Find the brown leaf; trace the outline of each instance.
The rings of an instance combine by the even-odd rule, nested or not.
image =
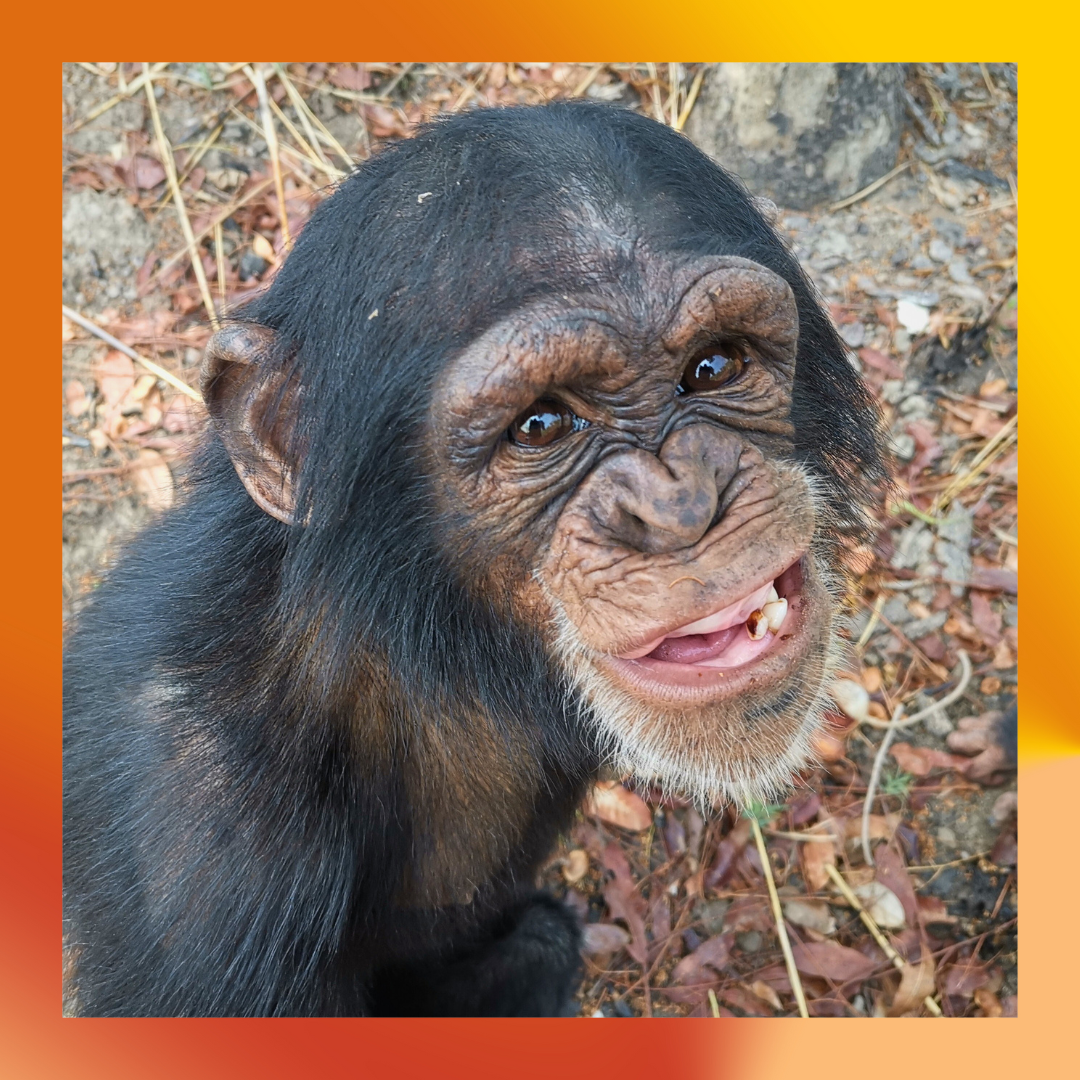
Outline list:
[[[83,383],[77,379],[70,379],[65,386],[66,407],[69,415],[74,418],[80,417],[90,406],[91,400]]]
[[[1001,638],[1002,620],[1002,613],[993,611],[988,594],[975,590],[971,590],[970,599],[972,622],[988,645],[994,646]]]
[[[803,873],[807,886],[810,890],[816,892],[824,888],[831,880],[827,867],[836,865],[837,857],[836,845],[832,842],[809,842],[800,844]]]
[[[168,465],[158,451],[150,449],[142,449],[132,464],[132,484],[142,496],[147,506],[154,510],[165,510],[172,506],[174,501],[174,485],[172,475]]]
[[[930,748],[916,747],[906,743],[894,743],[889,749],[889,753],[894,757],[900,769],[916,777],[926,777],[933,769],[950,769],[964,774],[970,763],[968,759]]]
[[[127,355],[116,350],[111,350],[94,365],[94,372],[99,391],[107,408],[117,405],[134,385],[135,378],[133,361]]]
[[[898,1016],[922,1008],[923,999],[935,992],[935,966],[933,958],[929,950],[924,950],[921,960],[916,964],[906,964],[901,970],[901,980],[900,985],[886,1013],[890,1016]]]
[[[976,990],[984,986],[989,982],[991,977],[987,965],[974,961],[969,960],[946,968],[942,978],[942,991],[951,996],[971,997]]]
[[[735,937],[734,933],[726,933],[708,939],[687,956],[681,959],[672,971],[672,982],[683,984],[690,984],[715,981],[715,973],[721,973],[728,961]]]
[[[770,1010],[765,1009],[763,1000],[747,988],[740,985],[726,987],[716,991],[716,995],[719,1000],[751,1016],[761,1017],[772,1015]]]
[[[334,73],[329,76],[329,82],[338,88],[358,92],[368,89],[371,85],[371,76],[365,64],[357,64],[343,63],[338,65]]]
[[[889,379],[903,379],[903,370],[895,359],[871,348],[867,347],[859,350],[858,355],[864,363],[885,373]]]
[[[851,981],[861,981],[869,977],[878,967],[878,963],[855,950],[832,941],[793,944],[792,951],[797,969],[804,974],[825,978],[837,983],[845,983]]]
[[[986,1017],[1000,1018],[1003,1013],[1002,1005],[997,996],[989,988],[980,988],[975,990],[973,995],[975,1003]]]
[[[277,265],[279,260],[269,240],[260,233],[255,232],[252,237],[252,249],[255,255],[272,265]]]
[[[902,905],[908,926],[916,926],[918,919],[918,902],[903,859],[896,849],[889,845],[881,845],[874,851],[875,871],[876,880],[890,890],[898,899]]]
[[[628,790],[617,782],[600,782],[595,784],[585,801],[584,812],[588,815],[628,830],[639,832],[648,829],[652,823],[652,814],[647,804],[636,794]]]
[[[1016,596],[1018,590],[1018,576],[1016,571],[989,567],[974,566],[967,583],[970,588],[994,591],[1004,591]]]
[[[582,951],[587,954],[592,955],[617,952],[627,946],[630,940],[630,936],[624,928],[608,923],[590,923],[583,926]]]
[[[589,862],[587,853],[581,849],[573,849],[568,853],[563,870],[563,876],[568,883],[573,884],[582,879],[589,870]]]
[[[949,914],[944,901],[937,897],[921,894],[916,897],[919,921],[923,925],[953,923],[957,921],[956,917]]]
[[[639,963],[646,963],[648,948],[644,923],[645,901],[635,888],[625,855],[616,843],[606,845],[601,855],[601,863],[615,875],[604,887],[603,894],[612,918],[621,918],[627,923],[632,939],[627,948],[628,953]]]
[[[764,897],[740,896],[733,901],[724,916],[723,930],[737,933],[750,931],[771,932],[774,928],[774,921],[768,901]]]
[[[778,1011],[782,1009],[782,1005],[778,995],[775,989],[763,980],[759,979],[752,983],[749,988],[752,993],[770,1005],[773,1009]]]

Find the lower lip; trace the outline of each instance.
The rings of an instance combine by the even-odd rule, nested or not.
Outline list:
[[[803,586],[803,565],[801,561],[786,569],[776,580],[777,592],[788,600],[787,615],[778,635],[769,632],[760,642],[753,642],[754,650],[748,660],[735,666],[722,667],[668,662],[647,657],[630,660],[608,656],[599,659],[598,663],[617,679],[628,684],[639,693],[672,701],[685,700],[695,701],[712,700],[735,695],[766,683],[776,681],[788,674],[808,648],[810,638],[807,615],[807,598]]]

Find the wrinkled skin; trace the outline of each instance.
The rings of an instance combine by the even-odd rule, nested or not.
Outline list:
[[[814,696],[825,670],[831,606],[809,553],[819,518],[804,474],[792,465],[791,402],[798,320],[790,288],[775,273],[745,259],[716,257],[678,262],[645,258],[638,287],[523,313],[487,333],[450,367],[437,390],[432,412],[432,449],[447,477],[447,499],[465,504],[469,533],[458,540],[463,549],[513,554],[517,609],[548,635],[616,743],[680,743],[689,749],[692,790],[715,798],[715,762],[725,761],[743,790],[773,781],[777,748],[802,746],[814,721]],[[652,680],[646,664],[618,659],[623,654],[732,603],[801,562],[802,582],[783,641],[754,663],[733,671],[685,671],[678,687]],[[754,360],[731,386],[680,396],[674,390],[688,362],[705,344],[732,335],[753,343]],[[588,425],[541,449],[515,446],[504,435],[513,418],[540,396],[557,397]],[[663,776],[673,768],[685,781],[689,767],[650,760]]]

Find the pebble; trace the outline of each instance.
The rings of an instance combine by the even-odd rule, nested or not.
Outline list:
[[[912,394],[904,399],[899,406],[899,412],[907,418],[924,418],[930,415],[931,409],[931,403],[927,398],[919,394]]]
[[[948,263],[948,273],[951,280],[958,284],[964,285],[971,284],[973,280],[965,260],[961,259],[954,259]]]
[[[843,341],[852,348],[859,348],[865,343],[866,337],[865,326],[860,322],[856,322],[842,325],[839,329],[840,335]]]
[[[914,458],[916,450],[916,446],[914,438],[908,433],[901,432],[892,436],[892,448],[894,456],[901,461],[909,461]]]
[[[934,262],[926,256],[920,253],[913,258],[909,264],[911,269],[915,271],[927,271],[935,268]]]
[[[882,385],[881,396],[884,401],[889,404],[896,405],[902,400],[905,395],[904,384],[903,380],[886,380]]]
[[[942,564],[944,577],[955,583],[950,585],[952,596],[963,596],[965,585],[956,583],[965,583],[970,576],[972,564],[969,549],[971,541],[973,517],[973,512],[954,502],[947,517],[938,524],[938,540],[934,547],[935,556]]]
[[[929,248],[929,252],[930,258],[939,263],[948,263],[953,257],[954,252],[952,247],[939,237],[935,237],[930,243]]]
[[[897,304],[897,317],[902,326],[911,333],[918,334],[925,330],[929,323],[930,311],[923,305],[908,299],[900,299]]]
[[[912,640],[916,640],[942,628],[949,617],[948,610],[933,613],[925,618],[913,620],[904,627],[905,634]]]

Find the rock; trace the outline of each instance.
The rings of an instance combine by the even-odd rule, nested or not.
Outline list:
[[[971,541],[973,517],[972,512],[958,503],[953,503],[948,516],[938,524],[938,539],[934,549],[935,556],[942,563],[944,577],[952,583],[950,587],[953,596],[963,596],[964,584],[970,577],[972,564],[969,549]]]
[[[929,325],[930,313],[927,307],[908,299],[900,299],[897,304],[897,317],[902,326],[910,333],[915,334],[921,333]]]
[[[843,199],[885,174],[896,164],[903,118],[899,91],[903,72],[900,64],[758,63],[721,63],[710,68],[686,129],[689,137],[718,162],[741,177],[753,192],[767,195],[783,207],[805,209]]]
[[[972,283],[972,278],[966,262],[962,259],[953,259],[948,264],[947,270],[950,278],[957,284],[964,285]]]
[[[860,322],[856,322],[842,325],[839,329],[840,335],[843,341],[852,348],[859,348],[864,344],[866,337],[865,326]]]
[[[948,263],[953,257],[953,248],[947,243],[939,237],[935,237],[930,243],[929,248],[929,254],[930,258],[939,263]]]
[[[894,456],[901,461],[909,461],[913,459],[916,451],[916,446],[914,438],[909,434],[905,432],[892,435],[892,448]]]

